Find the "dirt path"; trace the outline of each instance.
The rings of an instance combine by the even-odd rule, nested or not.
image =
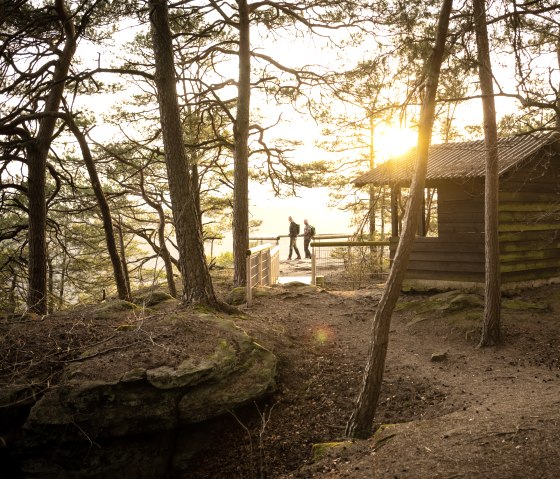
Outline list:
[[[376,419],[378,424],[389,424],[368,441],[359,441],[350,447],[335,449],[319,462],[311,463],[311,450],[314,443],[342,440],[345,426],[359,387],[368,344],[370,321],[380,295],[380,289],[354,292],[317,291],[309,286],[278,287],[271,296],[257,298],[247,319],[239,324],[279,357],[279,391],[268,403],[248,408],[226,421],[226,430],[216,443],[216,449],[196,459],[197,472],[189,477],[351,478],[392,477],[428,478],[435,477],[557,477],[560,461],[557,451],[560,444],[560,323],[557,312],[560,308],[560,287],[553,286],[525,293],[517,308],[504,310],[505,347],[476,350],[480,309],[475,306],[452,312],[439,310],[423,312],[406,306],[394,316],[383,390]],[[402,302],[422,304],[427,296],[403,296]],[[442,362],[431,361],[433,353],[445,353]]]

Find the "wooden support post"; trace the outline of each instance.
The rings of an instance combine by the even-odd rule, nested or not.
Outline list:
[[[391,226],[392,230],[391,235],[393,237],[399,237],[399,224],[398,203],[398,199],[400,192],[400,187],[396,186],[391,186]]]
[[[418,224],[418,236],[426,236],[427,232],[426,231],[426,204],[425,197],[426,189],[424,189],[424,194],[422,198],[422,208],[420,220]]]

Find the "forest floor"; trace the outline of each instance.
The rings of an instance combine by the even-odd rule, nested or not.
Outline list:
[[[372,318],[382,291],[382,284],[358,291],[319,290],[308,286],[285,285],[274,294],[256,298],[240,326],[279,357],[278,392],[266,402],[254,405],[223,420],[224,429],[211,450],[197,458],[189,478],[478,478],[556,478],[560,469],[560,285],[553,285],[522,291],[504,298],[502,321],[505,341],[501,347],[477,349],[483,308],[480,296],[454,293],[402,294],[393,317],[382,392],[375,419],[377,432],[371,439],[329,448],[321,460],[313,461],[313,444],[341,441],[359,389],[366,359]],[[282,263],[283,274],[297,275],[299,262]]]
[[[211,426],[216,433],[210,449],[193,458],[188,476],[180,479],[293,478],[557,478],[560,466],[560,285],[548,285],[504,297],[502,318],[505,343],[499,347],[477,349],[482,315],[481,297],[473,294],[447,293],[402,293],[393,317],[382,391],[375,419],[377,430],[372,439],[315,450],[326,454],[314,461],[312,450],[314,444],[344,441],[344,431],[360,386],[369,343],[371,322],[384,285],[370,285],[367,289],[345,291],[331,283],[324,289],[289,282],[269,289],[266,295],[256,295],[252,307],[243,309],[244,315],[234,318],[239,326],[278,357],[278,390],[272,396],[215,420]],[[51,358],[64,352],[77,355],[88,343],[105,341],[122,319],[109,317],[103,321],[70,320],[77,313],[70,311],[48,322],[48,336],[44,327],[34,329],[1,323],[12,336],[0,342],[9,351],[17,348],[19,364],[23,353],[33,350],[31,358]],[[306,275],[308,260],[281,263],[282,275]],[[176,344],[176,333],[156,330],[158,341],[188,351],[194,344]],[[230,279],[216,279],[218,294],[225,296],[231,287]],[[144,341],[136,346],[140,355],[148,347]],[[38,377],[40,372],[25,370],[21,373]],[[34,360],[35,368],[52,362]],[[8,353],[1,351],[0,358],[10,359]],[[162,328],[160,323],[144,327]],[[152,355],[163,348],[152,348]]]

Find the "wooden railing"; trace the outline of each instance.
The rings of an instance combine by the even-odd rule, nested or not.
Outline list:
[[[273,237],[272,236],[268,237],[250,237],[249,240],[251,242],[258,242],[259,245],[263,245],[263,241],[275,241],[276,245],[278,245],[280,241],[281,235]]]
[[[276,283],[279,276],[280,246],[274,246],[269,243],[266,243],[247,250],[247,277],[246,296],[247,306],[250,306],[252,302],[252,291],[255,286],[268,286]]]
[[[312,250],[311,273],[311,284],[324,286],[325,275],[338,274],[340,280],[340,272],[343,272],[343,277],[354,286],[360,286],[365,277],[374,274],[380,277],[387,275],[390,264],[389,251],[390,241],[319,241],[313,240],[310,244]]]

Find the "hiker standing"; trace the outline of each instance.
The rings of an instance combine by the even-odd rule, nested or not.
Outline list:
[[[314,227],[309,224],[307,219],[304,219],[304,249],[305,257],[309,259],[311,258],[311,253],[309,249],[309,246],[311,241],[315,234],[315,227]]]
[[[300,253],[296,245],[297,237],[299,234],[300,228],[299,224],[294,222],[290,215],[289,220],[290,224],[289,229],[290,245],[288,261],[292,259],[292,250],[295,250],[297,257],[296,259],[301,259]]]

